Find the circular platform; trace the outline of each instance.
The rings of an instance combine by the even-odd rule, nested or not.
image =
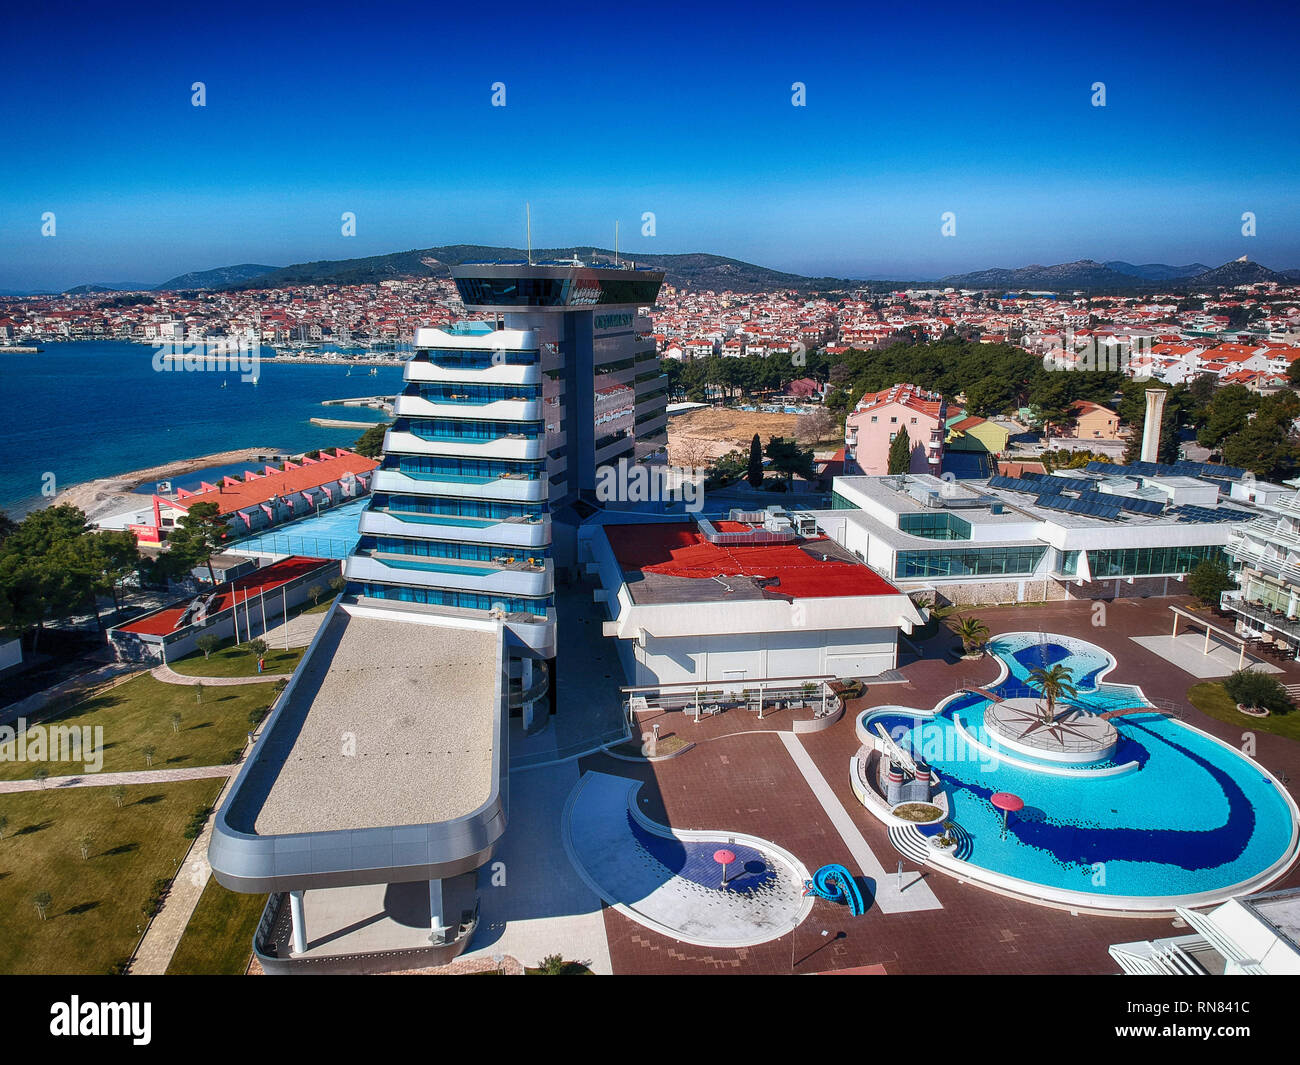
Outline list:
[[[984,713],[984,727],[994,741],[1005,748],[1046,760],[1070,764],[1084,764],[1108,760],[1115,752],[1119,734],[1109,721],[1090,712],[1058,703],[1054,718],[1048,722],[1043,715],[1044,700],[1037,698],[1013,698],[989,704]]]

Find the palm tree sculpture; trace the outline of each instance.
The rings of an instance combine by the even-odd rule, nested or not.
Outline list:
[[[982,645],[989,633],[987,625],[978,618],[958,616],[947,620],[947,624],[954,633],[961,640],[964,653],[971,654],[973,649]]]
[[[1035,667],[1029,671],[1029,680],[1039,688],[1046,700],[1043,706],[1044,722],[1049,724],[1055,721],[1056,711],[1056,704],[1059,699],[1069,699],[1076,696],[1076,689],[1072,682],[1072,671],[1066,666],[1058,664],[1048,667]]]

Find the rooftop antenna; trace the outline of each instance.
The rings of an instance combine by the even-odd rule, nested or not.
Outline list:
[[[531,240],[531,212],[530,203],[526,201],[526,230],[527,250],[528,266],[533,265],[532,259]]]

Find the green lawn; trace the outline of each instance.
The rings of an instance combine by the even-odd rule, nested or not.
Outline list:
[[[243,975],[251,954],[251,942],[268,896],[232,892],[225,888],[213,877],[207,884],[167,970],[167,975]]]
[[[257,656],[243,644],[237,646],[230,637],[206,659],[200,651],[168,663],[173,671],[186,676],[209,677],[252,677],[257,675]],[[287,674],[293,672],[305,652],[306,647],[286,649],[280,647],[269,649],[264,656],[264,672],[268,674]]]
[[[41,722],[70,726],[103,726],[103,772],[137,771],[150,768],[141,749],[148,744],[155,748],[152,769],[210,766],[229,763],[232,753],[242,747],[252,726],[249,721],[249,711],[268,707],[274,699],[273,683],[203,688],[201,703],[195,686],[165,684],[146,673]],[[51,776],[82,774],[87,771],[82,762],[43,762],[3,760],[14,757],[15,740],[0,746],[0,779],[30,779],[38,764],[46,766]],[[181,714],[179,731],[173,731],[172,716]]]
[[[1262,718],[1250,717],[1239,712],[1234,701],[1219,682],[1204,682],[1193,686],[1188,691],[1188,699],[1198,710],[1215,719],[1248,730],[1275,734],[1300,741],[1300,709],[1284,714],[1275,714]]]
[[[131,954],[147,921],[142,909],[157,878],[171,878],[192,842],[182,836],[194,808],[214,804],[224,780],[197,780],[167,784],[130,786],[123,807],[117,808],[106,788],[77,788],[0,795],[0,816],[8,820],[0,846],[0,973],[57,973],[102,974]],[[42,921],[31,897],[43,890],[53,898]],[[78,838],[87,833],[93,837],[87,858],[82,858]]]

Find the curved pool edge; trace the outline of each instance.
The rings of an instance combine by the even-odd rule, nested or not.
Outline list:
[[[690,936],[678,929],[664,924],[624,903],[610,899],[608,890],[593,879],[578,856],[571,835],[572,823],[571,812],[593,772],[589,770],[581,776],[567,797],[561,815],[561,841],[571,866],[583,882],[603,903],[632,921],[677,942],[714,949],[736,949],[756,946],[779,939],[795,931],[810,916],[815,899],[810,895],[804,895],[792,924],[777,934],[722,941]],[[718,830],[676,829],[653,820],[639,810],[636,800],[643,782],[632,778],[625,778],[627,782],[627,811],[643,829],[661,838],[682,841],[710,841],[725,845],[729,840],[745,844],[787,863],[799,882],[805,882],[813,878],[806,866],[788,850],[771,841],[747,833]]]
[[[1217,905],[1236,897],[1264,889],[1288,873],[1300,857],[1300,804],[1270,769],[1222,739],[1179,717],[1172,718],[1175,724],[1200,735],[1251,766],[1278,791],[1290,815],[1290,838],[1281,855],[1265,869],[1237,883],[1205,891],[1179,895],[1141,896],[1100,894],[1055,887],[990,870],[931,847],[917,834],[929,853],[926,859],[911,859],[974,886],[1036,904],[1100,915],[1142,917],[1175,914],[1178,907],[1196,909]],[[874,746],[876,736],[862,727],[873,715],[902,712],[915,718],[932,719],[940,716],[949,703],[967,693],[964,688],[943,699],[932,711],[892,704],[862,709],[855,718],[855,733],[859,739]],[[1031,632],[1002,633],[993,639],[1014,636],[1050,637],[1094,647],[1110,663],[1095,675],[1096,688],[1119,663],[1108,650],[1077,637]],[[1000,667],[998,678],[986,686],[991,691],[1011,674],[1007,661],[994,653]],[[886,819],[872,803],[862,802],[867,811],[888,828],[897,828],[897,818]],[[1155,714],[1161,712],[1137,685],[1120,685],[1137,691]]]

